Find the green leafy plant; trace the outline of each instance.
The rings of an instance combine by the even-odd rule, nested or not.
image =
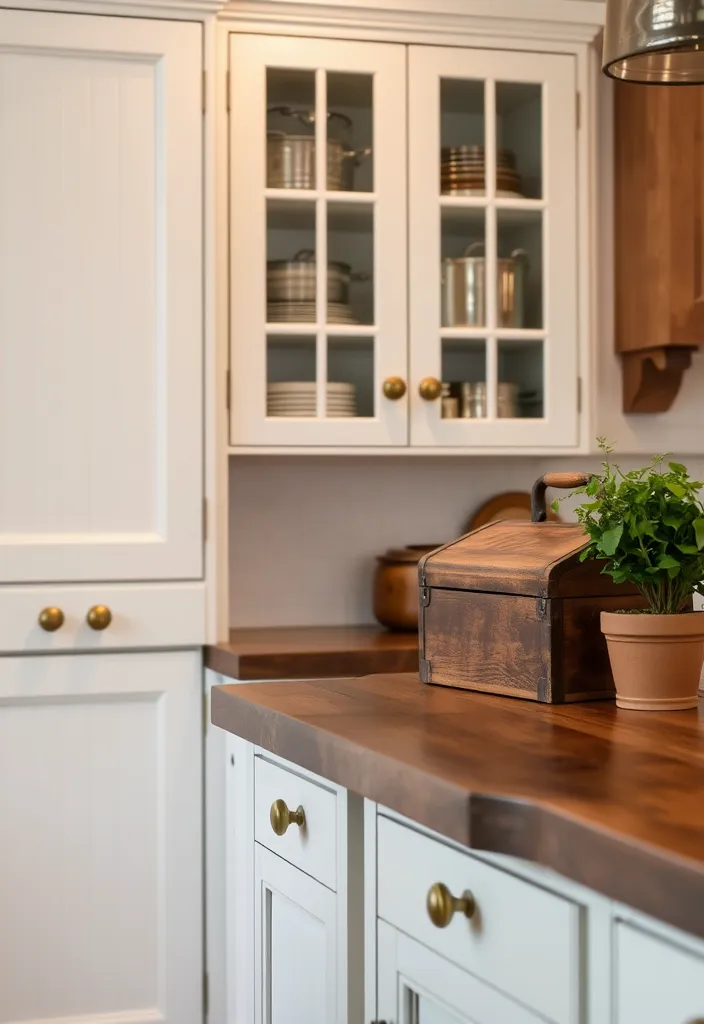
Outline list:
[[[635,585],[647,600],[651,612],[657,614],[676,614],[684,610],[688,598],[695,593],[704,594],[704,508],[699,493],[704,483],[690,479],[686,467],[676,462],[665,463],[667,456],[657,455],[644,468],[625,473],[609,461],[613,448],[601,437],[598,444],[605,456],[601,474],[593,476],[587,485],[575,491],[588,499],[576,509],[576,515],[591,540],[581,559],[604,559],[603,573],[611,576],[615,583],[630,583]]]

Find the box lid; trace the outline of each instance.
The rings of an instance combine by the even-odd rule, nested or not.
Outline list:
[[[594,561],[581,563],[578,557],[589,541],[580,524],[548,522],[500,521],[485,526],[427,555],[419,564],[420,586],[544,597],[613,593],[614,585],[610,578],[601,575],[601,565]]]

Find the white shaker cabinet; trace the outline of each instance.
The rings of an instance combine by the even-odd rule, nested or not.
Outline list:
[[[0,659],[0,1009],[1,1024],[85,1024],[102,1019],[128,1024],[196,1024],[202,1012],[201,781],[201,672],[199,651],[139,654],[43,656]]]
[[[202,576],[202,29],[195,23],[2,9],[0,13],[0,333],[0,580],[6,583],[192,579]]]

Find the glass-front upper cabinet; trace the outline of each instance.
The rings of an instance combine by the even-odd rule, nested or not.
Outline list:
[[[511,1024],[539,1024],[544,1020],[507,996],[383,921],[378,921],[377,1015],[379,1020],[403,1024]]]
[[[405,385],[407,374],[406,48],[401,45],[234,34],[230,38],[230,149],[231,444],[236,445],[406,445],[409,401]]]
[[[409,56],[409,247],[411,444],[418,446],[572,446],[578,443],[577,153],[575,58],[563,55],[411,46]]]

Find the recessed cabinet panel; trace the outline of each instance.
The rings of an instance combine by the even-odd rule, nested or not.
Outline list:
[[[232,323],[231,438],[232,445],[384,445],[406,443],[408,401],[384,398],[383,381],[407,374],[406,250],[405,47],[390,45],[235,35],[230,40],[231,296]]]
[[[577,444],[577,328],[578,319],[576,245],[576,105],[566,98],[576,94],[574,57],[552,54],[409,47],[409,87],[410,439],[413,446],[499,447],[570,446]],[[418,386],[429,378],[437,383],[431,388]]]
[[[171,579],[202,575],[202,347],[201,29],[197,24],[6,10],[0,12],[0,308],[0,573],[3,582]]]

